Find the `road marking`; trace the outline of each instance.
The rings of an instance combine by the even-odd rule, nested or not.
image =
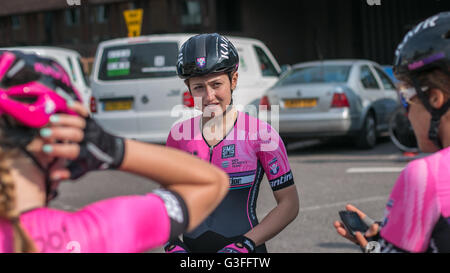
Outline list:
[[[310,140],[306,141],[301,141],[293,143],[290,143],[286,145],[286,149],[288,150],[295,149],[306,148],[320,144],[322,142],[319,140]]]
[[[346,170],[346,173],[391,173],[400,172],[405,168],[403,167],[363,167],[359,168],[350,168]]]
[[[345,205],[350,204],[354,204],[371,202],[380,201],[386,201],[388,198],[388,196],[375,196],[371,197],[365,198],[360,199],[344,201],[345,202],[340,202],[328,204],[313,206],[302,208],[300,208],[300,212],[305,211],[311,211],[329,208],[338,207],[345,207]]]

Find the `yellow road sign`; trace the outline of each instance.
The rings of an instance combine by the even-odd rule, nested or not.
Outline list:
[[[143,14],[143,9],[136,9],[134,10],[126,10],[123,12],[126,24],[127,24],[128,32],[128,37],[133,37],[140,36]]]

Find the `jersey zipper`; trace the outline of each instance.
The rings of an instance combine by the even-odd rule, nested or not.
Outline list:
[[[210,163],[212,163],[212,159],[213,151],[214,146],[210,146],[210,160],[209,158]]]
[[[214,147],[218,146],[228,135],[233,129],[236,125],[238,117],[236,119],[233,126],[227,134],[225,135],[223,139],[219,141],[220,142],[214,145],[215,146],[210,146],[206,140],[203,135],[203,132],[202,135],[203,139],[205,143],[206,143],[209,148],[209,152],[210,156],[209,162],[212,163],[212,161],[213,151]],[[200,127],[202,131],[204,129],[201,126],[201,119],[200,122]]]

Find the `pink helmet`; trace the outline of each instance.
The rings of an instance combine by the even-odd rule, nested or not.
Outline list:
[[[77,113],[67,107],[67,102],[71,100],[76,100],[81,101],[81,97],[78,92],[71,83],[68,75],[61,65],[52,59],[40,57],[36,55],[26,54],[16,51],[4,51],[0,53],[0,115],[7,114],[22,124],[27,127],[37,128],[42,127],[48,123],[50,116],[56,113],[66,113],[75,115]]]

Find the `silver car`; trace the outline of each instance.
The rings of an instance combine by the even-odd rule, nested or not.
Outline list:
[[[352,136],[355,140],[355,144],[361,148],[373,148],[380,133],[387,132],[389,118],[398,105],[395,85],[378,64],[367,60],[327,60],[321,61],[296,64],[288,71],[283,74],[275,85],[266,91],[259,104],[271,107],[272,112],[279,111],[279,123],[274,125],[279,129],[280,135],[287,141],[294,139],[317,138],[325,138],[339,136]],[[271,115],[272,123],[274,122],[272,113]]]

